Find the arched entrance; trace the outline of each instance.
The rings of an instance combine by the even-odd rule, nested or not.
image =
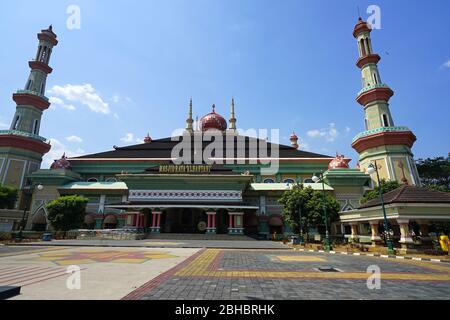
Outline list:
[[[175,233],[198,234],[205,233],[207,225],[207,216],[205,211],[201,209],[193,208],[175,208],[164,210],[161,219],[161,233]]]
[[[38,210],[33,217],[32,222],[32,230],[35,231],[46,231],[47,229],[47,220],[45,210],[42,208]]]
[[[104,229],[116,229],[118,221],[117,220],[116,216],[112,215],[109,215],[105,218],[104,223]]]

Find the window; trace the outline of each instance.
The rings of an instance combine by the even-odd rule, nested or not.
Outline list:
[[[308,178],[304,180],[304,183],[314,183],[314,181],[310,178]]]
[[[365,42],[367,50],[367,54],[370,54],[371,52],[369,43],[369,39],[367,38],[366,37]]]
[[[86,181],[89,182],[98,182],[98,179],[93,177],[91,178],[90,178]]]
[[[17,130],[19,124],[20,116],[21,115],[17,115],[12,127],[12,130]]]
[[[33,128],[33,134],[37,135],[39,132],[39,122],[37,119],[34,121]]]
[[[289,184],[295,184],[295,181],[293,179],[287,178],[289,179],[285,179],[284,182],[284,183]]]
[[[374,84],[378,84],[379,83],[377,77],[377,76],[374,72],[373,76]]]
[[[385,127],[389,127],[389,123],[388,118],[386,114],[383,114],[382,116],[383,122],[383,126]]]
[[[369,127],[367,118],[363,119],[365,120],[365,126],[366,130],[369,130]]]
[[[43,96],[45,92],[45,88],[46,82],[44,79],[41,84],[40,91],[40,92]]]
[[[366,51],[364,41],[364,39],[361,39],[360,44],[361,49],[362,57],[366,56]]]
[[[275,183],[274,179],[268,178],[266,179],[265,180],[264,178],[263,183]]]

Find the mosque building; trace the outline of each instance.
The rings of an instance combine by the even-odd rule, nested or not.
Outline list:
[[[83,195],[89,199],[84,227],[94,229],[132,227],[140,228],[151,234],[171,233],[216,235],[220,234],[270,237],[273,233],[281,234],[291,232],[289,225],[282,218],[282,206],[277,202],[281,195],[297,183],[322,191],[322,183],[314,183],[311,178],[316,174],[323,173],[325,191],[333,194],[341,205],[341,221],[332,225],[332,234],[349,234],[356,237],[362,230],[361,225],[370,223],[373,239],[378,239],[378,225],[382,220],[376,212],[369,219],[358,209],[363,193],[377,183],[376,177],[367,173],[368,164],[375,164],[382,179],[398,181],[408,187],[421,186],[411,149],[417,137],[406,127],[395,126],[388,102],[394,93],[382,80],[377,65],[381,58],[372,49],[370,25],[360,19],[356,25],[353,34],[357,41],[359,55],[357,66],[361,69],[363,86],[357,97],[357,102],[363,107],[366,130],[355,137],[351,145],[359,153],[359,167],[349,168],[350,159],[340,155],[330,156],[299,150],[298,139],[294,132],[290,138],[291,145],[274,144],[263,139],[240,135],[236,127],[237,121],[234,98],[230,106],[230,117],[228,121],[216,111],[216,106],[196,123],[193,118],[193,102],[189,102],[184,133],[178,137],[152,139],[148,134],[142,144],[114,148],[109,151],[69,158],[64,155],[49,167],[40,169],[42,158],[51,148],[48,141],[39,135],[42,114],[51,105],[44,94],[46,78],[52,71],[49,63],[53,47],[59,43],[51,27],[38,34],[39,45],[35,60],[29,62],[31,73],[24,89],[14,94],[13,99],[17,105],[11,128],[0,132],[0,183],[23,190],[17,208],[23,208],[25,203],[32,197],[26,228],[30,230],[46,230],[50,228],[45,207],[46,203],[63,195]],[[449,218],[450,200],[445,206],[433,213],[433,219]],[[197,137],[212,136],[220,147],[211,152],[210,143]],[[269,172],[267,160],[275,161],[279,167],[275,172]],[[15,219],[15,226],[21,218],[0,218],[0,224]],[[174,150],[181,145],[185,146],[174,158]],[[407,227],[402,219],[400,223],[403,235]],[[196,162],[196,156],[210,154]]]

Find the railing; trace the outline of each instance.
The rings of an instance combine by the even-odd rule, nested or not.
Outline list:
[[[361,90],[359,91],[358,96],[362,94],[363,93],[376,88],[388,88],[388,86],[387,85],[383,83],[384,84],[375,84],[367,86]]]
[[[356,136],[353,138],[353,142],[363,137],[368,136],[374,134],[385,132],[402,132],[409,131],[411,130],[407,127],[402,126],[400,127],[381,127],[365,131],[360,133]]]
[[[43,142],[49,144],[50,142],[45,138],[38,135],[33,134],[26,132],[15,130],[0,130],[0,135],[13,135],[26,137],[35,139]]]
[[[38,96],[42,98],[47,101],[49,101],[49,99],[44,95],[38,92],[30,90],[19,89],[18,91],[17,89],[17,93],[20,94],[30,94]]]

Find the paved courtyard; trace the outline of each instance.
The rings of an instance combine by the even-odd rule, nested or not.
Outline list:
[[[319,299],[450,299],[450,264],[370,257],[339,255],[271,249],[222,249],[174,248],[72,247],[0,246],[0,285],[22,285],[22,294],[12,299],[172,299],[202,299],[225,300],[234,299],[253,300]],[[381,288],[373,290],[367,289],[367,267],[375,265],[381,270]],[[66,268],[75,265],[81,268],[81,289],[69,290],[66,285],[69,275]],[[335,272],[327,272],[331,266]]]
[[[198,253],[162,276],[151,281],[142,287],[126,296],[125,299],[202,299],[225,300],[232,299],[255,300],[315,299],[450,299],[450,266],[436,263],[399,260],[388,260],[374,257],[340,256],[315,253],[305,253],[263,250],[255,251],[206,249]],[[371,290],[367,289],[367,267],[377,265],[381,271],[381,290]],[[332,267],[339,272],[324,272],[319,269]]]
[[[21,294],[11,299],[61,299],[68,300],[89,299],[119,299],[166,271],[175,266],[199,250],[198,249],[162,248],[107,248],[85,247],[16,247],[0,246],[0,285],[22,286]],[[67,283],[71,275],[67,269],[72,266],[78,266],[80,270],[80,289],[68,289]]]

